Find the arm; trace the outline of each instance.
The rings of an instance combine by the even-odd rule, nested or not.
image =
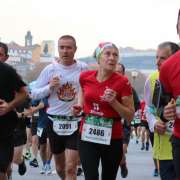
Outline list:
[[[53,74],[51,73],[50,75],[48,67],[44,69],[41,73],[36,82],[35,88],[32,90],[32,94],[31,94],[33,99],[41,99],[45,97],[49,96],[49,94],[53,92],[54,88],[59,87],[60,84],[59,79],[58,77],[52,77]]]
[[[0,116],[4,115],[9,112],[13,110],[24,101],[27,97],[27,95],[28,95],[26,90],[25,87],[21,87],[18,92],[17,91],[15,97],[12,101],[8,102],[4,101],[5,100],[0,99]]]
[[[125,119],[130,123],[132,120],[133,119],[135,110],[134,109],[133,97],[132,95],[130,96],[126,96],[122,97],[122,103],[121,103],[117,100],[115,99],[114,101],[110,102],[111,107],[117,112],[119,113],[121,117]]]
[[[40,110],[41,109],[43,109],[45,107],[43,102],[42,101],[36,106],[31,107],[32,113],[34,113]]]
[[[122,100],[121,104],[117,99],[116,96],[116,92],[114,90],[107,88],[105,91],[103,96],[101,97],[102,99],[103,100],[109,103],[112,108],[117,112],[119,113],[121,117],[125,119],[130,123],[134,116],[134,106],[133,97],[132,95],[128,96],[124,96],[121,98]]]
[[[81,86],[80,89],[78,93],[78,101],[77,105],[74,105],[72,111],[73,115],[77,116],[78,115],[79,115],[82,110],[83,104],[83,92]]]
[[[149,78],[148,78],[145,83],[144,90],[144,98],[146,106],[145,107],[145,113],[149,127],[150,131],[153,132],[154,132],[154,127],[157,120],[155,115],[151,112],[154,110],[152,104],[151,90],[150,86],[150,82]]]
[[[176,117],[176,104],[174,99],[170,99],[172,100],[165,106],[164,110],[163,115],[166,120],[174,120]]]

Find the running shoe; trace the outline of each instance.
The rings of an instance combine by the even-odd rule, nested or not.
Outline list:
[[[27,169],[26,166],[25,161],[24,163],[24,158],[22,163],[18,165],[18,172],[21,176],[25,174]]]
[[[142,145],[141,150],[144,150],[145,148],[145,146],[143,142]]]
[[[77,170],[77,176],[81,176],[83,172],[82,168],[80,166]]]
[[[12,172],[8,177],[7,179],[10,180],[12,180]]]
[[[46,165],[43,165],[41,170],[40,173],[41,174],[45,174],[46,172]]]
[[[121,176],[122,178],[126,178],[128,174],[128,170],[126,164],[127,163],[121,165]]]
[[[159,175],[158,169],[154,169],[153,176],[156,177]]]
[[[38,167],[39,166],[38,163],[37,159],[35,157],[31,162],[30,160],[30,164],[29,162],[30,166],[34,167]]]
[[[150,150],[149,149],[149,144],[150,143],[146,142],[146,151]]]
[[[51,164],[50,166],[50,164],[46,164],[46,175],[48,175],[52,174]]]

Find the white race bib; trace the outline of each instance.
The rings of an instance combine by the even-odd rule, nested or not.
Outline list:
[[[67,120],[63,118],[62,119],[60,118],[56,119],[58,118],[54,118],[47,116],[52,120],[53,124],[53,129],[56,134],[64,136],[73,134],[78,128],[78,123],[77,118],[72,118],[70,121],[69,119]]]
[[[138,124],[142,121],[140,119],[136,118],[134,120],[135,124]]]
[[[88,116],[86,119],[84,124],[82,130],[81,140],[85,141],[92,142],[100,144],[110,145],[112,132],[112,126],[113,120],[111,119],[99,117],[92,116]]]
[[[41,137],[43,132],[43,128],[39,128],[38,126],[37,131],[37,136],[40,137]]]
[[[174,120],[170,121],[169,120],[166,124],[166,134],[172,135],[172,133],[174,125]]]
[[[36,117],[39,117],[39,111],[38,111],[34,113],[35,118]]]

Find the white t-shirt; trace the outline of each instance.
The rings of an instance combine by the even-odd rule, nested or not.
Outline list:
[[[65,66],[57,62],[54,62],[46,67],[41,73],[36,82],[35,88],[32,91],[32,98],[35,99],[40,99],[44,97],[48,97],[48,102],[49,106],[47,110],[47,113],[53,115],[63,115],[70,116],[71,114],[71,107],[76,103],[77,99],[77,97],[80,85],[79,82],[79,76],[82,70],[87,70],[87,66],[85,63],[79,62],[77,60],[77,62],[69,66]],[[58,76],[60,80],[60,86],[59,88],[55,88],[51,90],[50,91],[49,82],[54,76]]]

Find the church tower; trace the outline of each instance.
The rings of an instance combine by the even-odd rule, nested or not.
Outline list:
[[[31,46],[32,46],[32,40],[33,38],[31,34],[31,31],[27,31],[27,33],[25,37],[25,45],[26,47]]]

